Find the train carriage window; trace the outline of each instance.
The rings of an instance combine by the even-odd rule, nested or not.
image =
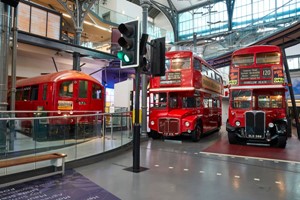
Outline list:
[[[47,86],[49,85],[45,84],[43,86],[43,95],[42,99],[45,100],[47,100],[47,89],[48,87]]]
[[[88,81],[86,81],[80,80],[79,83],[79,98],[87,98]]]
[[[22,94],[23,88],[17,88],[16,91],[16,101],[22,100]]]
[[[73,97],[73,81],[65,81],[61,83],[59,87],[59,96],[62,97]]]
[[[25,101],[31,100],[30,99],[30,87],[24,87],[23,90],[22,100]]]
[[[102,97],[102,91],[100,86],[94,83],[93,82],[92,89],[92,98],[95,99],[101,99]]]
[[[30,87],[30,100],[38,100],[38,85],[34,85]]]

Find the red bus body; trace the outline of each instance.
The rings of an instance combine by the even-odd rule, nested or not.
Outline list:
[[[273,144],[279,147],[284,148],[286,144],[287,134],[287,127],[285,90],[282,53],[280,48],[276,46],[263,46],[252,46],[235,51],[232,55],[232,59],[230,67],[229,84],[229,105],[228,120],[226,124],[226,129],[228,133],[229,142],[233,144],[240,143],[245,143],[264,144],[269,145]]]
[[[201,58],[190,51],[174,51],[166,53],[166,74],[162,77],[152,77],[150,80],[150,86],[149,90],[150,100],[149,127],[151,130],[149,136],[155,139],[164,136],[176,136],[184,134],[191,136],[193,141],[198,141],[203,134],[220,129],[222,118],[221,106],[223,89],[223,81],[220,74]]]
[[[47,111],[47,116],[59,116],[74,115],[76,114],[81,115],[85,113],[90,114],[95,114],[95,112],[104,112],[105,100],[105,93],[104,88],[98,80],[84,73],[77,71],[70,70],[19,80],[16,82],[16,96],[15,111]],[[80,119],[72,118],[51,118],[47,120],[50,134],[57,134],[60,130],[62,125],[89,124],[95,122],[95,117],[81,117]],[[23,129],[31,129],[33,125],[31,121],[23,121],[21,125]],[[17,117],[33,117],[33,112],[29,112],[27,113],[17,113]]]

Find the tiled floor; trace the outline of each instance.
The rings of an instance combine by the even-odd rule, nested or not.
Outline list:
[[[208,136],[204,138],[198,143],[194,143],[187,139],[180,141],[168,140],[164,141],[160,140],[150,140],[141,144],[140,153],[140,166],[148,168],[148,170],[138,173],[129,172],[124,169],[133,165],[132,157],[132,152],[126,152],[117,156],[94,164],[75,169],[80,173],[106,190],[112,193],[121,199],[126,200],[190,200],[204,199],[211,200],[233,200],[237,199],[246,200],[260,199],[269,200],[300,200],[300,166],[299,162],[282,162],[275,159],[253,158],[240,156],[240,157],[218,154],[209,154],[203,151],[223,138],[226,133],[222,129],[221,131]],[[263,149],[268,152],[268,147]],[[297,139],[298,144],[300,147],[300,143]]]

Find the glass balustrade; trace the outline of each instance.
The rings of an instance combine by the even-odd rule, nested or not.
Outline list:
[[[25,111],[14,112],[6,111],[0,112],[0,159],[7,159],[29,155],[33,155],[57,152],[67,154],[66,162],[73,161],[103,153],[125,145],[132,141],[132,121],[130,112],[122,111],[125,109],[120,109],[112,113],[107,113],[103,114],[88,112],[65,112],[59,111],[55,112],[35,111],[37,112]],[[23,166],[12,167],[5,169],[0,169],[0,175],[9,174],[42,167],[50,165],[49,161],[40,163],[30,164]]]

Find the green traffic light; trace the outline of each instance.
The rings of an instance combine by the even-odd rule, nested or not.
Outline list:
[[[123,55],[123,60],[127,63],[131,62],[131,61],[130,57],[126,54]]]
[[[122,51],[118,51],[117,56],[122,62],[128,63],[132,62],[132,57],[129,55],[128,55]]]

